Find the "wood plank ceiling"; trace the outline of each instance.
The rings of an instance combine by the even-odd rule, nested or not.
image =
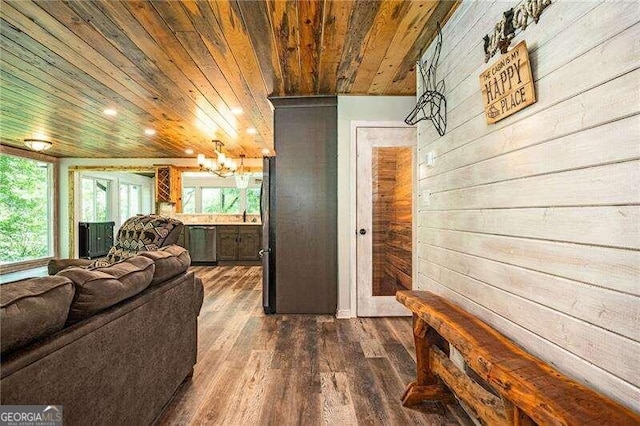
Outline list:
[[[415,95],[415,61],[434,36],[436,21],[445,22],[455,3],[450,1],[346,0],[254,1],[159,1],[13,0],[0,3],[0,109],[0,142],[21,148],[23,139],[43,133],[54,144],[49,154],[62,157],[187,157],[186,148],[212,155],[211,139],[221,139],[228,154],[261,157],[263,149],[273,149],[272,110],[267,96],[326,94]],[[108,107],[118,111],[114,117],[103,113]],[[146,135],[144,129],[153,129],[155,135]]]

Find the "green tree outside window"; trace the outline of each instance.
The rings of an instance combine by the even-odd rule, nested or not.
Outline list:
[[[51,255],[50,232],[51,223],[49,219],[50,197],[50,176],[48,164],[29,159],[0,154],[0,263],[5,264],[46,257]]]

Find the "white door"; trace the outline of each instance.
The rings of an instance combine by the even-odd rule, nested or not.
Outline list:
[[[357,316],[389,316],[410,315],[409,311],[394,299],[397,290],[411,289],[413,278],[412,252],[415,242],[414,211],[415,201],[413,186],[415,175],[416,128],[412,127],[357,127],[356,132],[356,193],[356,258]]]

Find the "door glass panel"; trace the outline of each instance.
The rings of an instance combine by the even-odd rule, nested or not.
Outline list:
[[[137,185],[130,185],[130,199],[129,216],[134,216],[141,213],[141,207],[140,209],[141,201],[141,187]]]
[[[129,217],[129,185],[125,184],[120,184],[119,191],[119,197],[120,223],[123,224]]]
[[[412,289],[412,231],[413,149],[409,147],[372,147],[372,290],[373,296],[393,296],[398,290]]]
[[[109,188],[110,182],[107,180],[95,180],[95,197],[96,195],[95,204],[95,220],[99,222],[104,222],[108,220],[108,212]]]
[[[81,201],[82,209],[81,220],[87,222],[92,222],[96,221],[95,207],[94,180],[92,179],[82,178],[81,183],[81,192],[82,196]]]

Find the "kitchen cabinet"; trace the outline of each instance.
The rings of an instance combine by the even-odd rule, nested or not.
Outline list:
[[[219,225],[217,228],[217,261],[255,261],[259,260],[259,254],[261,239],[261,225]]]
[[[182,211],[182,195],[181,170],[177,167],[169,165],[160,165],[155,167],[156,195],[156,203],[173,203],[175,206],[175,211],[179,212]]]

